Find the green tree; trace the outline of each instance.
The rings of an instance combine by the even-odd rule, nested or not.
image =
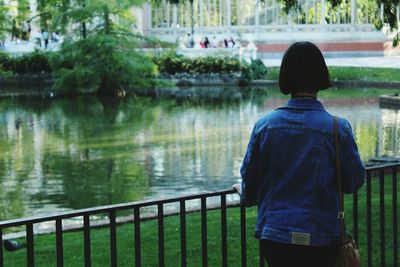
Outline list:
[[[21,30],[21,26],[25,23],[29,22],[31,12],[28,0],[20,0],[16,1],[16,9],[11,9],[10,3],[8,4],[5,3],[4,0],[0,0],[0,39],[5,39],[6,34],[13,32],[15,34],[19,34]]]
[[[95,35],[89,35],[86,39],[82,39],[76,42],[68,41],[64,43],[60,52],[55,54],[51,58],[51,63],[55,80],[55,88],[69,91],[74,90],[89,89],[96,90],[102,95],[108,95],[123,94],[127,88],[133,88],[154,86],[156,82],[155,77],[157,70],[156,66],[149,57],[138,51],[135,38],[130,35],[99,33]]]
[[[69,0],[37,0],[37,9],[38,15],[30,19],[33,20],[38,24],[41,29],[47,29],[48,25],[48,24],[52,19],[53,15],[53,11],[56,7],[63,8],[61,7],[68,8],[69,2]]]
[[[10,30],[10,26],[9,24],[10,20],[8,12],[8,8],[5,4],[3,0],[0,0],[0,40],[2,40],[5,38],[5,34]]]
[[[45,7],[48,13],[54,14],[51,21],[51,26],[53,30],[57,30],[72,38],[78,37],[85,38],[92,34],[102,33],[111,34],[119,33],[123,32],[124,34],[131,33],[135,22],[131,9],[133,6],[137,6],[141,4],[143,0],[81,0],[74,2],[67,0],[62,0]],[[76,25],[80,25],[80,27],[76,27]]]
[[[27,21],[30,17],[31,13],[29,0],[18,0],[17,9],[16,21],[19,23],[22,23]]]
[[[143,37],[132,32],[135,20],[131,10],[133,6],[141,4],[141,0],[81,0],[73,3],[63,0],[62,4],[49,6],[47,10],[52,13],[51,28],[65,34],[66,40],[63,44],[61,50],[51,58],[51,63],[55,80],[55,88],[71,91],[90,88],[96,90],[102,95],[124,94],[127,88],[154,86],[156,82],[155,76],[158,70],[152,60],[138,49],[140,43],[144,41]]]

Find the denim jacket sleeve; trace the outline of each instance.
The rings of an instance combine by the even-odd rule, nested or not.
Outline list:
[[[342,179],[342,187],[344,193],[353,193],[357,191],[363,184],[365,177],[365,168],[361,160],[359,155],[357,146],[354,139],[351,126],[345,119],[341,119],[343,123],[341,124],[345,127],[342,128],[343,133],[341,142],[340,143],[340,155],[341,159]]]
[[[248,206],[257,205],[257,187],[258,175],[259,153],[259,147],[258,143],[259,143],[258,137],[256,133],[256,126],[254,126],[247,149],[240,171],[242,179],[242,186],[241,201],[242,205]]]

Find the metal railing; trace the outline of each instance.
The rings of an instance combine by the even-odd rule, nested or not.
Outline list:
[[[186,204],[190,200],[200,200],[201,240],[201,247],[202,267],[208,266],[207,213],[207,199],[218,197],[219,201],[217,207],[220,211],[221,247],[221,266],[228,266],[228,238],[227,209],[230,205],[227,201],[227,196],[236,193],[233,189],[214,192],[166,199],[144,201],[104,206],[73,211],[55,215],[18,219],[0,222],[0,244],[3,244],[3,230],[12,227],[25,227],[26,237],[26,261],[28,267],[35,266],[34,225],[44,222],[55,221],[56,253],[57,267],[64,267],[63,230],[63,221],[72,218],[83,217],[83,230],[84,267],[92,266],[91,243],[91,216],[107,212],[109,220],[108,226],[110,234],[110,266],[117,266],[117,211],[128,210],[133,213],[135,256],[131,266],[142,267],[141,234],[141,209],[148,207],[156,207],[157,212],[156,219],[158,223],[158,266],[165,267],[165,242],[164,219],[166,214],[164,208],[166,204],[175,203],[179,206],[177,214],[180,218],[180,258],[181,266],[187,266],[187,222],[186,217],[189,211]],[[361,195],[360,191],[352,196],[352,215],[353,235],[358,241],[361,232],[366,231],[366,244],[360,244],[362,251],[362,256],[365,260],[368,267],[386,266],[387,241],[385,236],[388,225],[391,225],[392,240],[390,245],[392,256],[392,267],[399,267],[398,248],[398,215],[397,174],[400,170],[400,164],[389,164],[381,166],[368,167],[366,173],[366,184],[363,188],[366,199],[365,215],[366,225],[359,223],[365,221],[359,216],[361,209],[359,205]],[[236,262],[241,266],[247,266],[246,221],[246,211],[245,207],[240,207],[240,229],[241,259]],[[379,234],[380,249],[379,254],[379,265],[374,264],[373,243],[373,236]],[[387,206],[389,202],[385,198],[385,187],[388,180],[390,180],[391,192],[391,214],[387,213]],[[378,226],[373,224],[376,214],[374,208],[379,208]],[[3,248],[0,248],[0,267],[4,266]],[[373,201],[375,190],[379,197],[379,204]],[[264,266],[264,262],[259,259],[259,266]],[[380,231],[372,232],[377,226]],[[386,220],[390,217],[390,222]]]
[[[366,183],[365,187],[366,195],[366,244],[359,244],[366,247],[366,263],[368,267],[377,266],[388,266],[386,263],[387,258],[386,254],[391,248],[392,258],[392,262],[391,266],[395,267],[399,267],[399,258],[398,229],[399,225],[398,216],[398,196],[397,191],[398,173],[400,170],[400,163],[388,164],[366,168]],[[360,235],[359,226],[359,212],[358,197],[359,193],[353,194],[353,233],[356,240],[358,240]],[[379,265],[376,264],[373,257],[373,237],[378,233],[379,245]],[[390,186],[391,188],[391,199],[386,199],[385,189]],[[377,218],[380,226],[372,224],[376,218],[379,212],[379,218]],[[378,197],[379,201],[379,205],[374,205],[373,199]],[[386,240],[387,232],[391,232],[391,236],[392,240]],[[387,206],[391,206],[391,211],[388,215]],[[372,230],[377,227],[379,231],[375,232]],[[380,211],[374,212],[374,207]],[[387,246],[389,249],[387,252]]]
[[[201,214],[201,234],[203,266],[207,266],[207,259],[208,255],[207,246],[207,199],[213,197],[220,197],[220,205],[218,205],[221,212],[221,257],[223,266],[227,266],[227,195],[235,194],[235,190],[225,190],[214,192],[166,199],[145,201],[111,205],[85,209],[62,213],[62,214],[11,220],[0,222],[0,244],[3,244],[3,230],[7,228],[25,226],[26,238],[26,247],[27,267],[35,267],[34,224],[52,221],[55,222],[56,247],[57,267],[64,266],[63,235],[63,220],[79,217],[83,217],[84,266],[92,266],[91,243],[91,233],[90,216],[107,213],[109,218],[110,244],[110,260],[111,266],[117,266],[117,235],[116,231],[117,227],[116,212],[124,210],[133,210],[134,220],[133,219],[134,229],[135,255],[135,263],[131,265],[138,267],[142,266],[141,243],[141,209],[147,207],[157,206],[158,234],[158,244],[159,266],[165,266],[164,239],[164,205],[171,203],[178,203],[180,220],[181,266],[187,266],[187,255],[186,216],[189,212],[186,206],[187,201],[199,199],[201,202],[199,211]],[[245,209],[241,207],[241,224],[242,245],[242,258],[243,266],[246,266],[245,227]],[[0,249],[0,267],[4,267],[3,249]]]

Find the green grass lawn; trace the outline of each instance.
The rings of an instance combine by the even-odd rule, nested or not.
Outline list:
[[[373,68],[351,67],[329,67],[330,76],[332,81],[343,80],[350,80],[373,81],[380,81],[389,82],[393,81],[400,82],[400,69],[386,68]],[[279,74],[279,67],[269,67],[268,69],[267,80],[278,80]]]
[[[180,216],[165,217],[165,258],[166,266],[180,266]],[[207,212],[208,248],[208,260],[209,266],[221,266],[221,219],[219,209]],[[188,266],[201,266],[201,219],[199,213],[192,213],[187,215],[187,260]],[[158,260],[157,221],[146,221],[141,224],[142,256],[142,267],[158,266]],[[240,229],[239,208],[229,208],[227,212],[228,236],[228,266],[240,266],[241,261],[240,244]],[[134,236],[134,226],[129,223],[117,227],[118,266],[134,266],[135,259]],[[91,246],[93,266],[110,266],[109,231],[106,227],[91,230]],[[83,266],[83,232],[68,232],[63,235],[64,241],[64,248],[65,266]],[[56,266],[55,243],[55,234],[35,236],[35,260],[36,266]],[[392,241],[392,200],[391,177],[385,177],[385,234],[386,267],[393,266]],[[379,205],[379,186],[378,179],[374,178],[372,184],[372,216],[373,266],[380,266]],[[246,213],[247,219],[247,258],[248,266],[258,266],[258,243],[253,237],[253,230],[256,218],[256,208],[249,208]],[[363,262],[362,266],[366,265],[367,242],[366,209],[366,185],[359,192],[359,242]],[[15,252],[4,252],[5,267],[10,266],[14,267],[26,266],[26,249]],[[352,231],[351,215],[352,211],[352,196],[346,198],[346,215],[349,231]]]

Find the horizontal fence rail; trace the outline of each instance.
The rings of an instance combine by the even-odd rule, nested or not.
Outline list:
[[[132,260],[131,266],[139,267],[143,266],[142,257],[142,209],[146,207],[155,207],[157,212],[155,218],[158,227],[153,230],[157,233],[157,240],[154,246],[158,256],[158,267],[166,266],[166,234],[165,229],[166,205],[173,203],[178,204],[178,220],[180,251],[180,260],[181,266],[188,266],[188,221],[187,216],[189,212],[187,202],[193,200],[198,200],[200,204],[198,212],[200,216],[200,237],[202,266],[209,266],[209,255],[215,252],[210,250],[208,237],[207,216],[210,206],[206,201],[211,198],[219,198],[219,204],[212,209],[220,209],[220,262],[223,267],[228,266],[229,252],[229,223],[227,209],[233,205],[227,201],[227,196],[237,194],[233,189],[165,199],[134,202],[97,207],[66,212],[60,214],[10,220],[0,222],[0,241],[2,245],[0,252],[0,267],[6,266],[4,258],[6,253],[3,248],[5,230],[14,227],[25,227],[26,257],[27,266],[35,266],[38,257],[35,253],[35,242],[34,225],[45,222],[55,222],[55,241],[54,248],[56,259],[57,267],[64,267],[64,244],[65,240],[63,235],[66,231],[64,221],[73,218],[83,218],[83,224],[81,230],[83,234],[83,266],[92,266],[93,257],[96,250],[93,247],[91,217],[100,214],[107,214],[108,222],[105,227],[109,228],[109,257],[110,266],[117,266],[119,257],[118,250],[117,211],[130,211],[133,215],[133,237],[134,255],[124,255]],[[379,166],[370,167],[366,168],[366,185],[349,199],[352,203],[347,207],[351,209],[352,231],[356,240],[360,242],[360,237],[367,237],[359,244],[365,266],[388,266],[399,267],[398,248],[398,206],[397,183],[400,164],[389,164]],[[240,205],[238,218],[234,218],[240,226],[240,231],[236,234],[240,244],[240,256],[235,254],[235,266],[249,266],[249,248],[247,238],[249,234],[246,230],[246,208]],[[265,266],[258,253],[258,266]]]

